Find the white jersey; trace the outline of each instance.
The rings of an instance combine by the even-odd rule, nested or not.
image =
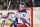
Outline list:
[[[22,23],[27,22],[29,23],[29,14],[26,12],[18,12],[20,13],[16,12],[15,14],[18,19],[18,23]]]

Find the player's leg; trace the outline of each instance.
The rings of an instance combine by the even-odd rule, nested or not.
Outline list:
[[[10,26],[11,27],[14,25],[16,27],[15,23],[18,23],[18,19],[17,18],[14,20],[17,20],[13,22]]]
[[[14,27],[12,26],[17,22],[15,21],[10,25],[10,27]]]
[[[2,27],[4,27],[5,21],[4,19],[1,26]]]

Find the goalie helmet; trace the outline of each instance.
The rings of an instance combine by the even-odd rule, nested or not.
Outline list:
[[[25,9],[26,7],[26,6],[24,2],[21,2],[20,7],[23,6]]]

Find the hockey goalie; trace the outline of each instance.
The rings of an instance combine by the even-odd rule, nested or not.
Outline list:
[[[26,10],[25,7],[27,6],[23,5],[20,5],[20,7],[18,11],[13,13],[16,15],[16,21],[15,21],[9,26],[12,27],[14,23],[15,27],[30,27],[30,23],[29,18],[30,20],[29,15]]]
[[[29,18],[30,20],[29,15],[26,10],[25,7],[27,6],[23,5],[20,5],[19,10],[16,11],[18,12],[14,12],[11,14],[8,13],[8,15],[4,17],[5,16],[1,16],[5,18],[6,17],[7,18],[8,16],[8,20],[12,21],[12,25],[11,23],[10,27],[13,27],[13,25],[16,27],[30,27],[30,23]]]

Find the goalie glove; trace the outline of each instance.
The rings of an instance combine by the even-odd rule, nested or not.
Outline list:
[[[8,20],[13,21],[15,21],[16,18],[15,14],[9,14]]]

